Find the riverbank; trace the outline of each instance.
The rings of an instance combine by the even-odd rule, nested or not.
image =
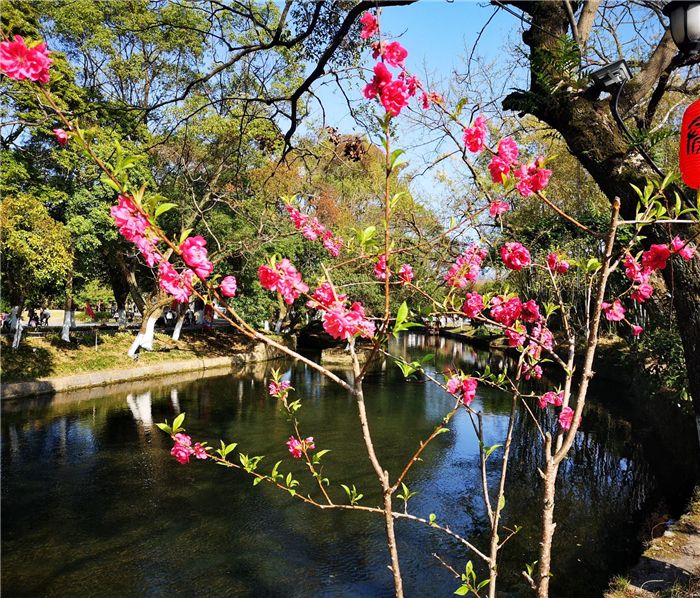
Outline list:
[[[153,352],[141,351],[137,361],[125,356],[134,338],[133,332],[121,332],[107,335],[94,330],[77,335],[78,342],[66,343],[56,335],[34,338],[25,338],[18,350],[11,350],[11,339],[2,339],[2,356],[0,362],[0,374],[2,378],[2,398],[6,399],[99,386],[190,371],[236,366],[274,359],[282,355],[260,343],[254,343],[229,329],[217,329],[213,331],[185,332],[179,341],[175,341],[168,335],[156,332]]]

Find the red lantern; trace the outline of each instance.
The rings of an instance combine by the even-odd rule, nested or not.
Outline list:
[[[682,122],[680,145],[680,169],[684,182],[691,188],[696,189],[700,188],[700,100],[697,100],[689,106],[684,115]]]

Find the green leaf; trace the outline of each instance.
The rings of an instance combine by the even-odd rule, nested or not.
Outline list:
[[[177,432],[181,427],[181,425],[184,421],[185,417],[185,413],[184,412],[177,416],[173,423],[172,427],[174,432],[177,433]]]
[[[450,431],[449,428],[443,427],[436,431],[436,436],[441,434],[446,433]]]
[[[170,203],[163,203],[158,206],[155,213],[155,217],[156,219],[162,214],[171,209],[178,206],[176,205],[178,204]]]
[[[502,495],[499,503],[499,507],[498,509],[499,511],[503,510],[503,509],[505,505],[505,495]]]
[[[105,185],[111,188],[116,191],[116,192],[121,193],[121,189],[120,188],[110,177],[105,174],[101,177],[100,181]]]
[[[253,485],[255,486],[259,484],[264,478],[260,477],[256,477],[255,479],[254,477]]]
[[[501,447],[503,445],[499,444],[498,444],[488,447],[484,447],[485,457],[486,458],[488,458],[491,453],[497,448]]]
[[[167,425],[167,423],[157,423],[156,425],[167,434],[172,434],[172,430],[171,430],[170,426]]]
[[[470,589],[468,585],[462,585],[461,587],[457,589],[454,593],[456,595],[464,596],[470,593]]]

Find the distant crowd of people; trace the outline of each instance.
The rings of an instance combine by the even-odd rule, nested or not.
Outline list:
[[[28,326],[34,328],[41,326],[49,326],[50,313],[47,307],[38,311],[31,307],[28,311]],[[11,312],[6,311],[2,315],[2,329],[7,330],[11,329],[13,324],[13,317]]]

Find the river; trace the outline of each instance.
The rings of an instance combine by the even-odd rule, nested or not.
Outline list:
[[[331,450],[323,459],[333,500],[346,502],[340,484],[355,485],[367,506],[380,504],[377,480],[365,454],[355,404],[345,392],[302,363],[279,361],[204,379],[183,377],[122,386],[98,397],[85,393],[2,403],[2,588],[4,597],[115,596],[335,596],[381,597],[394,595],[381,517],[355,512],[322,512],[265,483],[253,487],[251,476],[203,460],[180,466],[169,453],[172,443],[154,424],[186,411],[185,428],[195,441],[239,443],[237,449],[249,455],[265,455],[261,468],[266,473],[281,459],[280,472],[293,471],[303,493],[319,494],[301,463],[292,459],[285,445],[291,426],[267,391],[272,366],[283,370],[304,405],[298,413],[302,435],[315,437],[317,450]],[[629,423],[603,408],[604,396],[591,397],[572,453],[561,469],[557,499],[552,596],[600,596],[611,577],[635,561],[641,547],[641,524],[652,494],[659,495],[655,475]],[[483,501],[480,495],[478,444],[466,413],[460,411],[450,424],[450,432],[437,437],[406,479],[410,490],[420,493],[408,502],[409,512],[426,518],[431,512],[441,522],[486,550]],[[393,478],[454,404],[451,398],[431,383],[405,381],[397,366],[386,363],[373,368],[364,383],[370,422],[379,458]],[[536,427],[525,409],[518,410],[503,520],[507,527],[523,527],[505,546],[500,567],[500,596],[531,595],[519,571],[537,558],[540,453]],[[403,520],[396,523],[406,596],[450,596],[460,584],[435,555],[462,572],[467,560],[479,561],[461,545],[426,526]],[[481,353],[455,340],[403,333],[391,348],[415,358],[432,351],[436,356],[430,368],[440,373],[448,363],[468,371],[490,363],[495,370],[507,363],[504,355]],[[473,408],[483,411],[488,444],[503,443],[510,407],[509,396],[480,384]],[[542,426],[554,429],[554,412],[538,414]],[[496,480],[500,450],[490,458],[490,478]],[[338,369],[339,375],[351,381],[351,371]]]

